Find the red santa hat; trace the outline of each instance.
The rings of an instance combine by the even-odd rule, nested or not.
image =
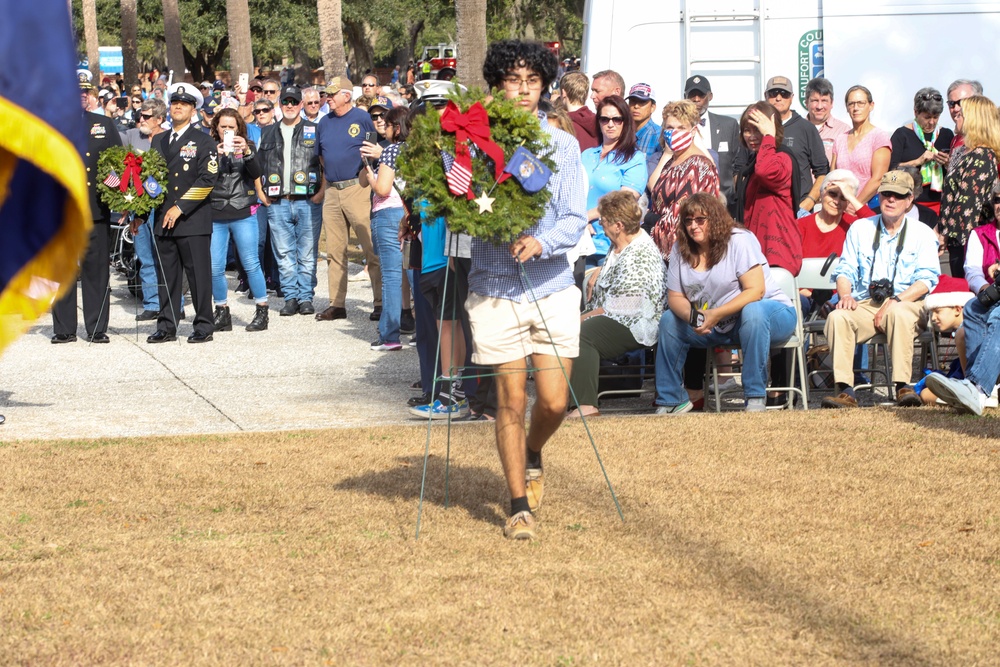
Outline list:
[[[936,287],[924,300],[924,309],[929,313],[938,308],[949,307],[963,307],[971,299],[975,298],[974,294],[970,292],[967,281],[963,278],[947,276],[942,275]]]

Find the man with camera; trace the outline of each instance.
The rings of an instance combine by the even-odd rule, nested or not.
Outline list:
[[[963,310],[963,325],[967,362],[965,380],[952,379],[936,373],[927,376],[927,387],[945,403],[963,412],[968,412],[981,416],[987,399],[991,395],[1000,376],[1000,308],[996,308],[1000,300],[1000,235],[994,225],[984,225],[976,230],[970,240],[970,248],[974,243],[973,238],[980,243],[982,262],[977,266],[966,260],[966,272],[971,290],[976,293],[976,298],[968,301]],[[993,204],[995,213],[1000,211],[1000,194],[994,186]]]
[[[823,398],[823,408],[850,408],[858,406],[851,383],[854,377],[853,362],[855,347],[880,333],[886,334],[897,399],[901,399],[914,390],[908,386],[911,377],[914,340],[920,329],[921,306],[918,302],[937,285],[940,273],[936,236],[930,227],[904,217],[913,200],[913,180],[909,174],[899,170],[886,173],[880,182],[881,215],[855,221],[847,234],[841,259],[835,271],[838,303],[826,320],[825,332],[833,357],[834,377],[839,396]]]

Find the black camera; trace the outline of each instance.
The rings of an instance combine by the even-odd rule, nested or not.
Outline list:
[[[990,308],[1000,301],[1000,272],[998,272],[993,283],[988,286],[977,293],[976,298],[983,307]]]
[[[872,304],[879,307],[889,298],[893,296],[894,290],[892,281],[885,279],[879,279],[871,282],[868,288]]]

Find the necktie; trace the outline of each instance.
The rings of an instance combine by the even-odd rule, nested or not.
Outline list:
[[[177,132],[173,132],[171,136],[170,143],[171,146],[178,138],[178,134]]]

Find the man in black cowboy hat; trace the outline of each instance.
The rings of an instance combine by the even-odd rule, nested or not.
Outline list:
[[[204,99],[192,84],[178,82],[168,90],[172,130],[158,135],[152,146],[164,156],[169,173],[164,202],[157,213],[155,226],[156,248],[159,256],[161,284],[159,298],[161,309],[155,333],[147,338],[147,343],[160,343],[176,340],[176,326],[181,314],[182,270],[187,276],[195,313],[193,322],[194,332],[188,339],[189,344],[213,340],[213,315],[211,295],[211,257],[212,209],[208,201],[218,174],[217,146],[209,136],[193,128],[192,122]]]

